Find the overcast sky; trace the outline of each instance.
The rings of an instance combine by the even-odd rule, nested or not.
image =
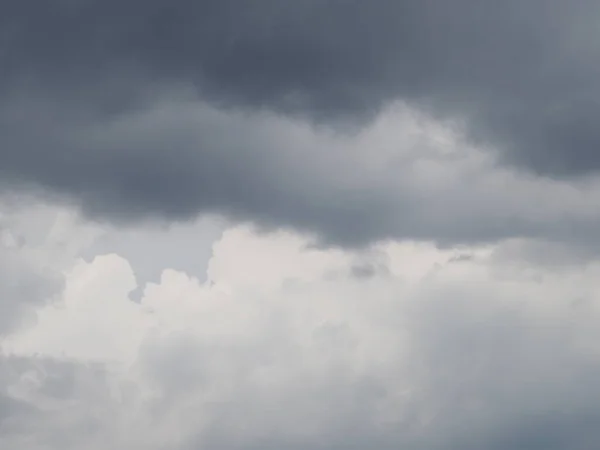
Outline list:
[[[1,0],[0,5],[0,449],[5,450],[363,450],[589,450],[600,446],[600,132],[600,3],[592,0],[241,0]]]

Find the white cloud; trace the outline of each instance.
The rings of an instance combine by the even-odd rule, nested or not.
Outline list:
[[[387,243],[362,252],[314,249],[303,237],[285,232],[258,234],[245,226],[228,229],[214,244],[206,278],[166,268],[158,282],[146,284],[140,303],[127,299],[137,283],[130,262],[118,254],[106,254],[87,261],[72,259],[61,299],[38,309],[38,323],[2,339],[5,355],[0,362],[0,441],[8,448],[39,449],[162,448],[191,449],[214,446],[231,450],[283,446],[314,449],[371,445],[378,448],[505,448],[492,442],[543,443],[544,436],[570,440],[571,448],[584,448],[584,440],[596,437],[595,427],[585,425],[600,415],[594,385],[600,364],[599,335],[600,265],[580,262],[579,269],[539,264],[515,250],[519,242],[487,247],[440,250],[425,243]],[[575,423],[561,429],[561,421]]]

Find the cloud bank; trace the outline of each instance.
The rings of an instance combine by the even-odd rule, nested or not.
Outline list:
[[[194,449],[212,446],[230,450],[285,446],[310,449],[359,447],[424,449],[587,448],[597,441],[598,400],[595,388],[600,361],[596,343],[598,338],[598,264],[577,262],[551,268],[513,251],[510,245],[441,250],[427,244],[389,243],[364,253],[311,248],[305,238],[289,233],[257,234],[246,227],[229,228],[214,245],[205,283],[183,272],[166,268],[158,282],[146,284],[139,304],[126,297],[137,284],[131,264],[117,253],[99,256],[88,262],[80,259],[67,271],[62,298],[39,309],[36,323],[11,334],[2,341],[0,443],[7,448],[39,449],[43,448]],[[375,268],[357,275],[356,267]]]
[[[598,447],[599,299],[600,187],[597,126],[599,111],[598,5],[592,0],[368,0],[270,0],[76,1],[4,0],[0,6],[0,446],[9,450],[148,450],[391,449],[424,450],[589,449]]]
[[[482,148],[492,158],[531,173],[551,178],[592,174],[598,169],[596,120],[598,116],[597,4],[588,0],[560,1],[471,1],[314,0],[301,2],[259,0],[248,4],[228,0],[176,1],[170,3],[127,1],[46,2],[14,0],[2,5],[2,63],[0,123],[0,173],[5,186],[35,185],[79,201],[87,211],[109,219],[184,218],[211,212],[275,227],[293,227],[349,243],[392,237],[418,237],[416,231],[403,229],[402,222],[424,227],[419,197],[412,195],[415,185],[394,181],[406,178],[411,166],[372,167],[371,160],[382,160],[380,142],[365,142],[358,158],[347,141],[370,128],[382,113],[396,130],[392,137],[397,154],[409,148],[417,159],[427,157],[429,143],[410,140],[410,119],[389,113],[389,105],[402,105],[435,125],[458,129],[459,138],[449,146]],[[501,231],[487,226],[485,239],[523,235],[532,224],[516,223]],[[429,173],[426,181],[436,186],[438,173]],[[516,222],[528,222],[528,218],[506,212]],[[493,220],[508,221],[501,211]],[[485,203],[497,200],[486,192]]]

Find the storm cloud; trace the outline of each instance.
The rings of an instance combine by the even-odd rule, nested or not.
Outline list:
[[[505,1],[379,0],[240,1],[217,0],[159,2],[123,1],[69,1],[7,0],[0,6],[0,98],[0,173],[5,186],[37,185],[78,200],[89,213],[112,218],[188,218],[200,213],[213,212],[270,226],[292,226],[346,243],[415,235],[402,229],[404,223],[420,230],[423,219],[418,210],[419,199],[388,182],[402,175],[389,170],[340,180],[332,174],[340,170],[362,173],[369,155],[377,154],[378,148],[363,148],[363,158],[347,161],[343,153],[330,150],[331,140],[318,143],[280,130],[286,126],[309,127],[316,136],[328,133],[356,136],[398,102],[432,120],[459,128],[462,137],[455,145],[483,147],[498,161],[549,178],[593,174],[600,166],[597,154],[600,87],[597,30],[600,12],[596,1],[509,0]],[[486,238],[538,233],[525,217],[520,225],[478,233]],[[399,147],[413,146],[417,155],[426,153],[421,144],[397,138]],[[390,211],[401,211],[403,217],[390,217]]]
[[[0,448],[5,449],[127,450],[386,449],[430,450],[591,449],[599,443],[600,303],[600,152],[600,76],[600,6],[596,0],[148,0],[0,0]]]

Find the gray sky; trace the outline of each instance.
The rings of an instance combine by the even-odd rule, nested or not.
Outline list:
[[[229,0],[175,1],[170,3],[127,1],[46,2],[4,1],[0,26],[3,31],[0,123],[2,175],[4,185],[36,185],[75,199],[89,212],[113,219],[187,218],[204,213],[219,213],[264,225],[294,227],[349,244],[389,237],[414,237],[430,218],[423,218],[410,186],[389,185],[402,174],[395,169],[377,171],[364,181],[333,179],[333,171],[364,172],[364,160],[347,161],[345,152],[331,150],[332,142],[298,142],[286,132],[286,126],[317,127],[305,132],[351,137],[370,124],[386,105],[401,102],[433,119],[461,125],[462,145],[483,146],[499,163],[553,179],[594,174],[600,162],[596,156],[599,83],[596,39],[598,4],[588,0],[476,1],[311,0],[303,2],[260,0],[249,3]],[[486,239],[540,232],[517,218],[472,236]],[[434,230],[426,238],[470,239]],[[419,143],[403,143],[420,155]],[[389,211],[402,209],[402,220]],[[377,224],[367,221],[376,214]]]
[[[0,5],[0,448],[10,450],[260,450],[392,449],[423,450],[585,450],[598,447],[600,331],[600,152],[600,3],[590,0],[171,0],[3,0]]]

